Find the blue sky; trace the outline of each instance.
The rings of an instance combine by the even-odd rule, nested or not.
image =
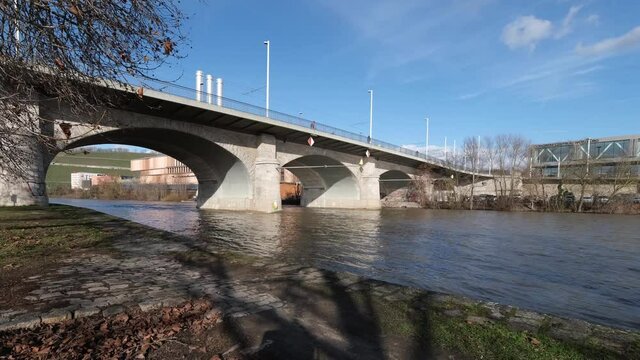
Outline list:
[[[538,143],[569,139],[640,133],[640,1],[570,0],[520,1],[476,0],[398,0],[224,1],[182,1],[185,13],[190,17],[184,30],[191,38],[181,51],[188,56],[163,69],[159,76],[193,88],[197,68],[224,79],[226,97],[260,105],[264,105],[265,53],[264,40],[271,40],[271,109],[294,114],[303,113],[303,117],[367,135],[369,103],[368,89],[374,89],[374,137],[401,145],[424,145],[425,115],[431,118],[431,144],[442,145],[446,136],[461,143],[465,136],[488,136],[500,133],[519,133]]]

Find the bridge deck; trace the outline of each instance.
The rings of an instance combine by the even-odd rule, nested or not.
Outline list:
[[[207,103],[207,93],[200,94],[203,101],[196,101],[196,90],[164,82],[154,82],[144,86],[143,101],[131,101],[128,106],[132,111],[183,121],[187,121],[240,132],[255,134],[265,133],[273,135],[278,139],[284,141],[305,144],[310,135],[314,137],[314,146],[331,150],[363,156],[369,150],[370,155],[376,159],[414,167],[424,164],[436,172],[443,173],[454,171],[466,175],[473,175],[470,171],[455,167],[444,161],[421,152],[411,150],[375,139],[370,139],[361,135],[298,117],[221,97],[221,106],[216,105],[218,98],[212,94],[212,103]],[[136,89],[128,86],[121,87],[109,86],[110,88],[135,94]],[[475,173],[479,176],[489,178],[491,174]]]

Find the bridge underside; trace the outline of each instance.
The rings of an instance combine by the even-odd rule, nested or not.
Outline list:
[[[197,206],[201,208],[241,210],[248,210],[252,208],[251,199],[250,178],[247,170],[243,163],[232,154],[217,145],[197,136],[182,132],[163,129],[137,128],[115,130],[84,137],[68,146],[64,150],[85,146],[104,144],[112,144],[129,145],[147,148],[170,156],[178,160],[190,168],[198,180],[198,189]]]

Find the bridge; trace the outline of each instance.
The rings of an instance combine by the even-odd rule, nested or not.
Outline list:
[[[25,145],[24,153],[30,157],[26,178],[0,180],[0,205],[46,205],[48,200],[44,181],[47,169],[57,152],[84,146],[103,144],[119,144],[145,147],[178,159],[193,171],[199,182],[197,204],[199,208],[273,212],[281,209],[279,188],[281,168],[287,169],[297,176],[303,187],[301,205],[311,207],[376,209],[381,207],[381,187],[386,194],[406,187],[426,172],[426,178],[441,178],[456,173],[468,179],[475,175],[480,179],[491,178],[489,174],[473,174],[422,153],[294,116],[236,101],[209,94],[197,94],[195,90],[168,83],[154,83],[141,88],[109,84],[103,91],[120,95],[125,100],[116,107],[102,109],[89,117],[80,118],[65,105],[53,100],[43,100],[34,105],[34,110],[52,126],[43,126],[42,132],[56,139],[56,149],[53,153],[44,150],[34,141]]]

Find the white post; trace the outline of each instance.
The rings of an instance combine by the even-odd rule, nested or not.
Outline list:
[[[222,101],[223,95],[223,79],[221,78],[217,78],[216,81],[216,90],[217,106],[221,106],[223,105]]]
[[[266,117],[269,117],[269,113],[270,93],[270,42],[269,40],[263,42],[266,46],[267,51],[266,78]]]
[[[447,142],[447,138],[445,135],[444,142],[444,156],[446,162],[447,160],[447,155],[448,149]]]
[[[429,118],[427,117],[425,118],[426,122],[426,140],[425,153],[426,157],[428,157],[429,149]]]
[[[198,101],[202,101],[202,97],[203,77],[203,72],[199,69],[196,73],[196,100]]]
[[[453,160],[455,166],[456,158],[456,141],[454,138],[453,145]]]
[[[16,13],[15,31],[14,35],[16,43],[16,50],[18,53],[19,48],[20,36],[19,26],[18,28],[19,23],[18,19],[21,17],[19,15],[18,0],[14,0],[14,6]]]
[[[481,149],[480,144],[481,137],[479,136],[476,138],[478,139],[477,144],[477,161],[476,172],[480,173],[479,172],[478,170],[480,165],[480,163],[479,165],[480,159],[480,153]]]
[[[560,160],[558,160],[557,171],[557,178],[561,178],[561,172],[560,167],[561,169],[561,164]]]
[[[212,100],[213,82],[213,76],[209,74],[207,74],[206,77],[206,87],[207,99],[207,103],[212,104]]]
[[[589,137],[587,140],[587,150],[586,167],[586,171],[588,175],[589,173],[589,166],[590,154],[591,140]]]
[[[370,108],[369,135],[369,143],[371,143],[373,139],[372,134],[373,114],[373,90],[368,90],[368,91],[370,95]]]

